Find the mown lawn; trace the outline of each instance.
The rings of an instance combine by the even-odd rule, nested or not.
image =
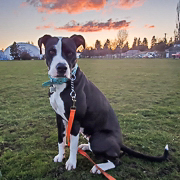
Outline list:
[[[121,125],[125,144],[130,147],[144,153],[154,155],[160,155],[163,153],[165,144],[169,144],[170,152],[169,160],[162,163],[154,163],[141,160],[126,155],[122,157],[122,164],[114,169],[107,172],[117,179],[126,179],[130,180],[141,179],[149,180],[156,179],[171,180],[180,179],[180,60],[167,60],[163,59],[143,60],[126,59],[120,60],[99,60],[83,59],[79,61],[79,65],[89,79],[106,95],[114,109]],[[9,62],[0,62],[0,164],[0,179],[17,180],[15,179],[34,180],[50,180],[55,179],[66,180],[97,180],[106,179],[101,175],[93,175],[89,172],[93,165],[86,159],[78,154],[78,162],[77,169],[69,172],[65,170],[65,163],[68,157],[69,152],[67,148],[66,158],[63,163],[57,163],[51,162],[58,151],[57,146],[57,131],[55,118],[55,114],[50,106],[48,96],[48,88],[44,88],[40,85],[47,80],[47,69],[44,61],[13,61]],[[97,162],[92,153],[88,154]],[[81,137],[81,142],[84,141]]]

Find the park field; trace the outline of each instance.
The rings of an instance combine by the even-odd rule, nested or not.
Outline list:
[[[115,169],[107,171],[114,177],[119,180],[152,180],[156,179],[165,180],[173,180],[180,179],[180,60],[152,59],[133,59],[107,60],[81,59],[78,63],[81,69],[92,82],[105,94],[116,113],[122,129],[124,140],[124,144],[140,152],[151,155],[163,155],[165,144],[169,144],[169,157],[167,161],[160,163],[154,163],[124,155],[121,159],[122,163]],[[48,80],[47,72],[47,68],[44,61],[2,61],[0,64],[0,162],[0,179],[5,180],[57,180],[102,180],[106,178],[102,175],[96,175],[89,173],[93,165],[86,159],[78,154],[78,161],[76,170],[70,171],[66,171],[65,164],[69,154],[68,147],[66,150],[66,157],[63,163],[55,163],[52,161],[58,151],[57,142],[57,132],[55,114],[50,106],[48,95],[48,87],[42,87],[42,83]],[[92,153],[87,153],[97,162]],[[81,137],[79,142],[87,142]]]

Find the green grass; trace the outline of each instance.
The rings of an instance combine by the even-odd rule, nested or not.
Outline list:
[[[180,60],[167,60],[163,59],[143,60],[126,59],[120,60],[99,60],[83,59],[79,61],[79,65],[88,78],[104,93],[109,100],[117,115],[121,126],[124,137],[124,143],[128,146],[146,154],[155,155],[160,155],[164,152],[164,147],[168,142],[170,150],[169,160],[162,163],[153,163],[131,157],[127,155],[122,157],[122,164],[115,169],[107,171],[117,179],[127,180],[143,179],[147,180],[158,179],[169,180],[180,179]],[[15,179],[34,180],[53,180],[51,179],[72,180],[97,180],[106,179],[101,175],[93,175],[89,172],[93,165],[86,159],[78,154],[78,160],[77,169],[69,172],[65,170],[65,163],[68,157],[69,152],[67,148],[66,158],[63,163],[52,163],[53,157],[58,153],[57,144],[57,131],[55,118],[55,114],[50,106],[48,96],[48,88],[41,87],[42,83],[47,80],[47,69],[44,61],[11,61],[7,62],[0,62],[0,157],[0,179],[17,180]],[[97,162],[92,153],[88,154]]]

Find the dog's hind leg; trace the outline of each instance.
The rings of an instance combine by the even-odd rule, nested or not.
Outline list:
[[[79,147],[77,148],[84,150],[85,151],[89,151],[87,150],[92,151],[90,147],[90,143],[87,144],[83,144],[79,145]]]
[[[63,120],[60,115],[56,114],[57,125],[58,129],[58,155],[54,157],[54,162],[62,162],[62,161],[64,157],[65,151],[66,135],[66,121]]]
[[[112,169],[116,167],[114,163],[108,160],[108,162],[99,164],[96,165],[104,171],[106,171]],[[101,174],[101,172],[98,168],[97,170],[97,167],[94,165],[90,172],[94,174]]]
[[[102,158],[107,160],[107,162],[105,163],[98,164],[98,165],[101,169],[105,171],[110,169],[114,168],[119,165],[120,161],[119,157],[120,155],[120,148],[119,144],[116,139],[112,134],[108,133],[99,132],[91,136],[90,141],[90,146],[92,150],[93,153],[97,156],[102,157]],[[96,173],[100,174],[101,172],[95,167],[97,166],[93,166],[92,170],[91,168],[91,173]]]

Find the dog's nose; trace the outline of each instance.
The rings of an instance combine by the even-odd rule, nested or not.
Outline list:
[[[59,74],[60,73],[65,73],[67,69],[66,65],[62,63],[58,63],[56,66],[56,68]]]

